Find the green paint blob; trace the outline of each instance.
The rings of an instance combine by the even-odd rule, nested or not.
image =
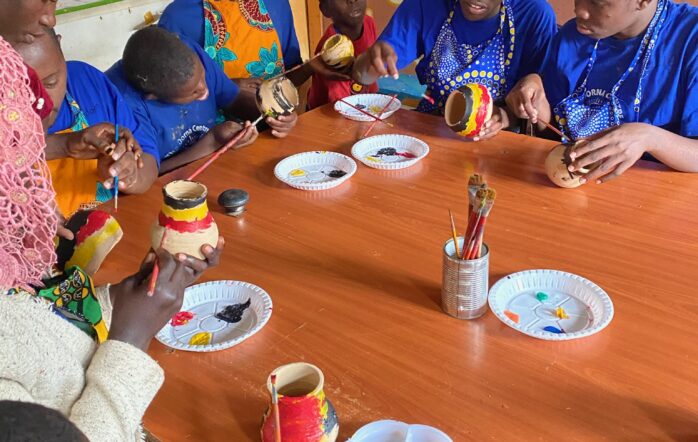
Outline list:
[[[549,296],[546,294],[542,292],[538,292],[536,295],[537,300],[538,300],[541,302],[548,300]]]

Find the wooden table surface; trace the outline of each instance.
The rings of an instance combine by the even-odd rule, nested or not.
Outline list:
[[[467,143],[450,132],[440,119],[402,110],[390,119],[396,129],[380,125],[372,133],[403,132],[428,142],[432,152],[419,164],[403,171],[379,171],[360,165],[352,180],[333,190],[309,193],[289,188],[274,178],[273,166],[287,155],[310,150],[335,150],[349,155],[352,144],[369,124],[344,120],[328,106],[303,115],[292,135],[281,141],[264,135],[251,147],[227,154],[197,178],[209,188],[209,203],[227,245],[220,266],[205,274],[204,280],[233,279],[254,283],[269,292],[275,306],[270,321],[258,334],[238,346],[221,352],[197,354],[170,350],[154,340],[149,352],[165,368],[166,382],[146,414],[145,425],[164,441],[258,441],[261,418],[269,400],[264,384],[267,376],[278,365],[301,360],[318,365],[325,373],[325,392],[338,411],[341,441],[368,422],[388,418],[437,426],[456,440],[698,440],[698,273],[698,177],[669,171],[657,164],[641,163],[614,182],[571,190],[552,187],[541,168],[552,143],[507,133],[487,142]],[[504,325],[490,312],[474,322],[451,318],[440,310],[442,245],[450,236],[447,209],[453,209],[462,229],[465,221],[467,177],[474,171],[484,174],[498,196],[486,230],[486,242],[491,246],[490,285],[511,272],[547,267],[586,276],[606,290],[615,304],[615,317],[607,329],[587,339],[558,343],[529,338]],[[174,177],[184,177],[192,166],[164,178],[145,195],[121,198],[118,218],[126,234],[100,271],[99,281],[115,281],[135,271],[149,244],[149,226],[156,217],[162,200],[160,187]],[[242,218],[225,217],[215,199],[226,188],[245,188],[252,198]]]

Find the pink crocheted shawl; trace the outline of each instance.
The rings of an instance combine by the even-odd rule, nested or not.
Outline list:
[[[30,89],[27,71],[20,55],[0,37],[0,288],[19,287],[26,288],[30,285],[40,285],[41,276],[49,270],[56,260],[53,239],[55,235],[58,221],[55,211],[55,196],[45,158],[45,141],[40,119],[31,106],[35,99]]]

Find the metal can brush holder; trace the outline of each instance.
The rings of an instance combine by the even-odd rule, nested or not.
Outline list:
[[[489,282],[489,249],[486,244],[482,244],[482,256],[476,259],[464,260],[457,256],[453,239],[449,239],[444,245],[443,254],[443,277],[441,297],[442,309],[451,316],[461,319],[474,319],[480,317],[486,313]],[[463,237],[458,237],[458,250],[462,252],[463,242]]]

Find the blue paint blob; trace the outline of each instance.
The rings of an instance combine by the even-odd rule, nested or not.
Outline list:
[[[559,334],[565,333],[564,331],[553,326],[546,326],[546,327],[542,329],[545,331],[554,333]]]

